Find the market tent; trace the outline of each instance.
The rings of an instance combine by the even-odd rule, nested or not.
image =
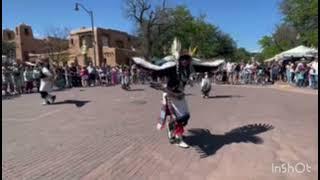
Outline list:
[[[317,49],[311,48],[301,45],[294,48],[283,52],[275,56],[276,59],[294,58],[311,57],[315,57],[317,55],[318,51]]]
[[[274,57],[264,60],[264,62],[270,62],[276,60],[276,59],[277,58]]]

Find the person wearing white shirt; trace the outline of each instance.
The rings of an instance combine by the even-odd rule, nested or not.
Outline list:
[[[27,66],[25,69],[24,73],[23,71],[23,76],[25,84],[25,89],[26,93],[31,93],[33,88],[33,70],[32,72],[31,67]]]
[[[94,86],[95,84],[95,71],[94,67],[93,67],[91,62],[90,62],[88,67],[87,68],[89,75],[89,86]]]
[[[310,86],[314,89],[318,89],[318,60],[317,58],[311,63],[310,72],[309,70],[310,78]]]
[[[39,71],[38,67],[34,67],[33,72],[33,76],[32,74],[33,79],[35,82],[35,84],[37,88],[37,92],[39,92],[40,84],[40,69]]]
[[[232,82],[232,78],[233,78],[232,74],[233,70],[233,63],[228,62],[226,65],[227,76],[227,80],[230,85]]]

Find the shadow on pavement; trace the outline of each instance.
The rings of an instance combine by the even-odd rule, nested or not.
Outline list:
[[[73,100],[63,100],[65,101],[57,102],[56,102],[50,105],[54,105],[67,104],[73,104],[77,107],[79,108],[90,102],[90,101]]]
[[[208,98],[212,99],[227,98],[239,98],[244,96],[236,95],[218,95],[216,96],[209,96]]]
[[[17,94],[15,95],[2,95],[2,100],[8,100],[16,98],[21,96],[21,94]]]
[[[126,90],[129,91],[144,91],[144,89],[128,89],[130,90]]]
[[[191,93],[187,93],[187,94],[184,95],[186,96],[195,96]]]
[[[187,144],[196,149],[196,150],[200,155],[201,158],[204,158],[214,154],[221,148],[226,145],[233,143],[247,143],[262,144],[263,140],[259,137],[255,135],[265,132],[274,128],[272,125],[264,124],[250,124],[237,128],[233,129],[230,131],[222,135],[217,135],[213,134],[207,129],[192,129],[188,130],[190,135],[185,136],[184,139]]]

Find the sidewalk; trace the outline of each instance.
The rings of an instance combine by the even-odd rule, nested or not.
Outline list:
[[[318,90],[312,89],[308,87],[306,87],[300,88],[290,84],[285,83],[281,83],[281,82],[279,83],[275,83],[272,87],[272,88],[284,91],[294,92],[308,94],[314,95],[318,95]]]

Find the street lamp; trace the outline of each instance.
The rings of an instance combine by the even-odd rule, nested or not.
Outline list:
[[[93,45],[94,57],[94,64],[96,67],[96,48],[95,46],[96,42],[95,44],[94,28],[93,15],[93,11],[90,11],[86,9],[83,5],[79,3],[75,3],[75,11],[79,11],[79,7],[80,7],[88,13],[91,18],[92,34],[93,39],[92,40]]]

